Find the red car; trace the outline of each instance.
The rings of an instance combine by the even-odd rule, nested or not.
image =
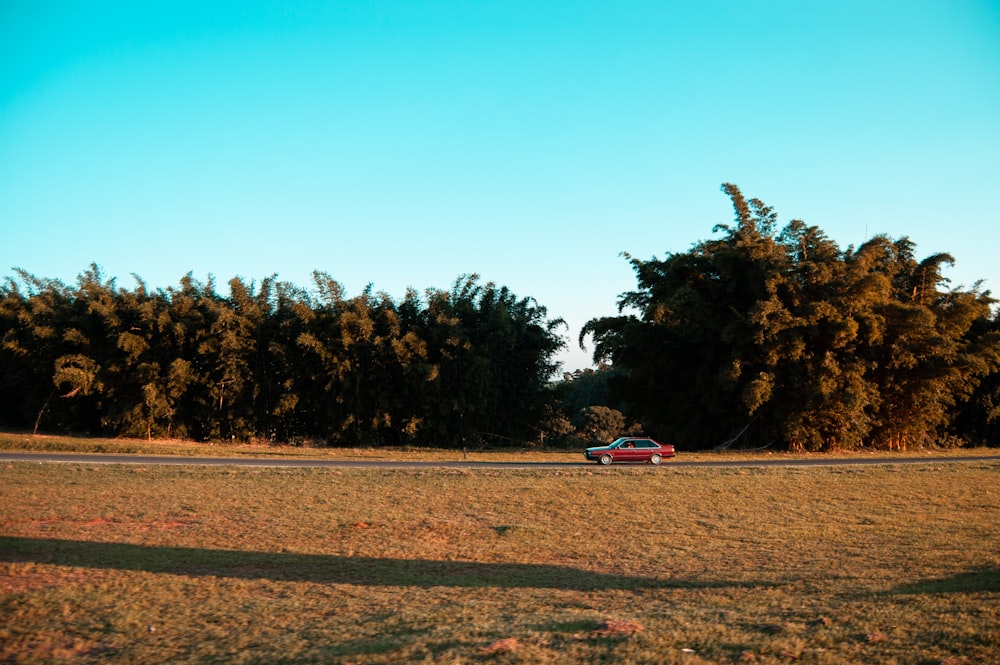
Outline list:
[[[596,461],[603,465],[609,465],[613,462],[648,462],[656,466],[665,458],[671,458],[675,456],[674,446],[669,444],[662,444],[648,437],[623,437],[606,446],[586,448],[585,455],[587,460]]]

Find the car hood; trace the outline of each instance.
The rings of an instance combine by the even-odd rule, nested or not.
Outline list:
[[[609,446],[600,446],[596,447],[592,447],[586,448],[586,452],[594,452],[599,451],[612,450],[613,449]]]

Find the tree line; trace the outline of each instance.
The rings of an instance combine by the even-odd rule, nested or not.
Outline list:
[[[592,319],[580,330],[580,346],[590,337],[597,369],[578,370],[553,383],[565,323],[536,302],[474,275],[458,277],[450,289],[409,290],[400,301],[368,288],[353,298],[328,274],[316,271],[308,291],[272,276],[257,284],[234,277],[223,296],[212,279],[203,284],[187,274],[177,287],[152,290],[137,276],[135,289],[120,288],[94,264],[70,285],[17,270],[0,287],[0,425],[11,428],[124,436],[354,445],[424,445],[444,447],[538,443],[580,445],[643,432],[689,450],[732,446],[819,450],[955,445],[1000,445],[1000,327],[994,299],[980,285],[952,288],[942,272],[954,259],[942,252],[917,260],[913,241],[879,235],[843,250],[820,229],[795,219],[779,230],[775,209],[724,184],[735,211],[735,223],[715,226],[716,238],[696,243],[689,251],[645,260],[626,255],[638,279],[636,289],[619,296],[619,315]]]
[[[1000,321],[992,308],[996,301],[977,283],[969,288],[950,288],[942,269],[954,262],[949,254],[939,253],[917,260],[913,241],[879,235],[843,251],[818,228],[795,219],[779,231],[775,211],[757,198],[747,200],[735,184],[722,185],[733,204],[736,223],[714,228],[722,237],[697,243],[690,251],[644,261],[627,255],[637,277],[637,288],[620,296],[618,316],[594,318],[581,330],[580,341],[593,337],[595,360],[607,362],[617,370],[608,380],[609,399],[651,433],[675,440],[692,449],[732,445],[810,450],[874,448],[899,449],[926,445],[997,444],[997,417],[1000,413]]]
[[[72,286],[17,270],[0,289],[0,422],[9,427],[134,437],[188,438],[198,440],[257,440],[345,445],[426,444],[444,446],[537,439],[551,399],[548,380],[557,368],[554,356],[564,345],[559,319],[549,319],[545,308],[475,275],[459,277],[450,290],[430,289],[422,297],[411,288],[400,302],[370,288],[349,298],[340,284],[325,273],[315,272],[311,291],[271,277],[254,284],[237,277],[228,282],[228,295],[220,295],[213,280],[203,284],[187,274],[177,287],[150,290],[137,275],[135,289],[120,288],[94,264]]]

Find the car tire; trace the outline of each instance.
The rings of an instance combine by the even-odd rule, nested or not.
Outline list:
[[[599,463],[606,466],[611,464],[613,460],[612,456],[606,453],[601,455],[599,459]]]
[[[662,460],[661,455],[657,454],[653,454],[650,458],[649,462],[653,465],[658,465],[660,464]]]

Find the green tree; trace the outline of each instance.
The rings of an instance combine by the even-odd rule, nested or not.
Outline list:
[[[717,226],[723,237],[699,243],[689,252],[646,261],[629,258],[637,275],[638,289],[621,296],[622,315],[588,321],[580,336],[594,335],[596,360],[608,360],[625,374],[610,382],[611,394],[627,413],[642,419],[648,431],[673,437],[694,449],[741,443],[815,450],[863,446],[902,447],[944,435],[957,406],[995,366],[996,343],[990,337],[969,338],[973,324],[987,316],[992,299],[977,289],[947,290],[940,269],[952,261],[945,253],[915,262],[910,241],[876,237],[857,250],[843,252],[818,229],[795,220],[777,235],[775,211],[757,199],[746,200],[733,184],[722,187],[734,204],[735,224]]]
[[[582,408],[577,417],[577,432],[587,441],[593,443],[608,443],[625,433],[625,418],[622,413],[617,410],[604,406],[595,405]]]
[[[555,395],[546,384],[558,366],[553,357],[564,344],[557,332],[563,324],[562,319],[547,320],[547,310],[530,298],[520,298],[507,289],[490,282],[481,285],[476,274],[457,279],[451,291],[429,291],[426,322],[429,359],[440,369],[435,382],[438,398],[428,406],[436,411],[451,440],[455,441],[464,435],[497,443],[535,441],[541,437],[544,421]]]
[[[590,320],[580,332],[581,345],[588,334],[593,336],[595,362],[607,361],[625,374],[608,380],[612,403],[643,423],[644,430],[656,436],[683,441],[687,447],[702,448],[717,446],[750,429],[757,439],[772,437],[774,427],[755,414],[769,400],[772,384],[766,352],[755,341],[754,312],[759,302],[767,300],[787,268],[787,257],[774,238],[774,212],[757,199],[746,201],[734,185],[723,186],[735,205],[736,225],[715,227],[725,233],[721,239],[699,242],[690,252],[644,261],[626,255],[637,276],[638,288],[620,296],[621,316]]]
[[[952,437],[948,442],[958,444],[1000,446],[1000,370],[997,365],[996,358],[1000,344],[1000,311],[994,310],[989,318],[977,320],[967,336],[971,344],[983,350],[978,356],[990,358],[991,362],[987,362],[982,380],[967,399],[958,403],[955,409],[955,416],[949,431]]]
[[[33,427],[37,432],[57,395],[57,386],[53,384],[53,374],[57,359],[62,355],[62,319],[66,316],[70,295],[62,282],[41,279],[17,269],[17,278],[8,277],[0,288],[0,376],[0,413],[4,424],[20,428]]]
[[[946,432],[958,403],[967,400],[983,378],[997,368],[997,337],[974,339],[968,337],[975,323],[989,317],[993,300],[976,285],[967,290],[949,289],[941,268],[954,262],[948,254],[935,254],[919,262],[913,256],[913,243],[905,238],[894,242],[879,237],[876,242],[881,254],[880,266],[891,283],[891,297],[874,310],[878,328],[878,343],[870,346],[866,355],[871,367],[870,377],[879,395],[872,435],[874,446],[901,449],[933,441]]]
[[[794,220],[778,236],[789,259],[788,268],[767,299],[759,302],[752,315],[755,328],[755,342],[764,350],[767,368],[764,373],[771,388],[766,409],[770,419],[777,423],[776,434],[791,448],[797,450],[818,450],[859,447],[868,432],[874,395],[865,378],[866,366],[857,355],[859,345],[864,343],[866,329],[862,324],[872,296],[872,283],[852,270],[837,246],[819,229]]]
[[[0,396],[8,397],[0,407],[0,423],[130,436],[179,436],[201,440],[267,438],[374,444],[426,443],[459,445],[465,422],[473,436],[501,441],[537,438],[552,410],[548,377],[557,369],[553,357],[563,343],[556,330],[562,322],[547,320],[545,308],[492,283],[479,284],[476,277],[459,279],[451,292],[428,291],[425,305],[413,289],[400,302],[370,289],[351,299],[329,275],[315,273],[313,294],[271,277],[257,285],[234,277],[225,298],[217,293],[213,280],[204,285],[186,274],[179,286],[151,292],[138,275],[136,289],[120,289],[93,264],[72,288],[23,273],[6,281],[0,291]]]
[[[114,399],[115,384],[107,380],[109,367],[115,345],[115,331],[120,324],[115,303],[115,279],[105,279],[99,266],[92,265],[78,276],[75,289],[67,290],[68,298],[59,315],[61,336],[61,356],[57,358],[51,378],[60,391],[60,398],[54,407],[62,429],[96,434],[101,431],[101,422],[110,399]]]
[[[245,440],[258,435],[256,409],[259,391],[258,380],[264,370],[261,337],[264,323],[270,312],[270,293],[274,278],[264,279],[259,292],[253,283],[249,284],[237,277],[229,281],[229,297],[208,300],[210,310],[208,334],[200,343],[198,351],[205,372],[202,377],[214,410],[212,438]]]

